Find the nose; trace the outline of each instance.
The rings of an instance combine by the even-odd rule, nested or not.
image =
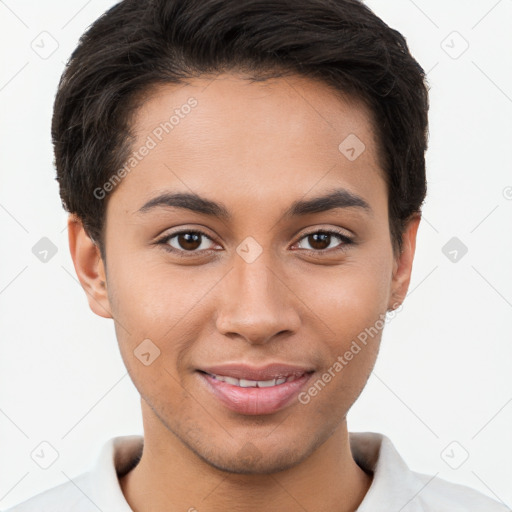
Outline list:
[[[300,302],[286,281],[286,277],[272,261],[265,251],[254,261],[249,263],[237,255],[235,257],[234,266],[223,280],[217,311],[216,325],[219,332],[224,335],[233,338],[241,338],[246,342],[254,345],[268,343],[278,335],[283,336],[289,336],[298,331],[301,319],[298,309]]]

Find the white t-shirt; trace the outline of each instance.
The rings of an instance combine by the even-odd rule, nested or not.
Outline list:
[[[370,432],[349,432],[352,453],[358,465],[373,474],[373,481],[363,501],[356,512],[511,512],[511,509],[468,487],[451,483],[442,479],[411,471],[399,454],[388,437],[382,434]],[[134,467],[140,458],[143,445],[143,437],[138,435],[113,437],[106,442],[93,469],[64,483],[38,494],[4,512],[133,512],[123,495],[118,478]]]

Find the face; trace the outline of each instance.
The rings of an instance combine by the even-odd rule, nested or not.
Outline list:
[[[408,287],[418,220],[410,223],[404,236],[404,253],[394,258],[390,237],[386,191],[369,113],[357,102],[340,99],[326,85],[294,76],[254,84],[236,75],[224,74],[214,78],[195,79],[186,85],[165,85],[154,89],[137,111],[133,122],[135,159],[108,197],[105,231],[106,263],[91,256],[96,250],[77,223],[69,230],[72,253],[81,282],[88,291],[91,308],[99,315],[113,318],[122,357],[142,399],[145,425],[160,436],[176,438],[200,458],[215,467],[239,473],[265,473],[298,465],[345,423],[346,414],[363,389],[376,360],[386,309],[401,302]],[[270,381],[279,374],[288,382],[253,383],[252,379]],[[370,327],[379,332],[361,342]],[[218,380],[212,374],[247,380]],[[188,200],[173,194],[194,194]]]

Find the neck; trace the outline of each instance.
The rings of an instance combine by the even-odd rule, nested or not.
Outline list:
[[[134,469],[120,479],[120,485],[127,501],[134,512],[180,510],[194,512],[222,512],[226,510],[252,512],[264,510],[271,512],[294,512],[298,510],[352,512],[356,510],[370,487],[372,477],[360,468],[353,459],[350,447],[346,421],[342,421],[331,437],[299,464],[286,470],[268,474],[242,474],[230,473],[211,466],[186,446],[157,420],[144,421],[144,447],[140,462]]]

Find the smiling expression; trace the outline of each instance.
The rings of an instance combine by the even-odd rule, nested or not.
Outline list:
[[[389,230],[388,197],[370,116],[361,103],[336,96],[328,86],[305,78],[289,77],[252,84],[238,75],[224,74],[215,78],[197,78],[184,85],[159,85],[153,89],[133,118],[134,148],[141,148],[151,136],[155,143],[108,196],[104,236],[106,256],[106,287],[90,293],[91,308],[100,315],[114,318],[121,355],[145,405],[145,421],[172,435],[210,465],[235,472],[268,472],[297,465],[323,443],[338,429],[365,385],[377,358],[381,332],[376,336],[306,405],[297,400],[297,394],[322,376],[351,345],[352,341],[404,296],[408,283],[416,229],[412,229],[402,265],[393,253]],[[167,130],[154,132],[178,108],[192,99],[198,103]],[[340,143],[355,135],[364,149],[355,159],[340,150]],[[296,382],[260,384],[292,373],[297,369]],[[240,457],[248,442],[258,456]],[[267,369],[271,363],[292,367]]]

